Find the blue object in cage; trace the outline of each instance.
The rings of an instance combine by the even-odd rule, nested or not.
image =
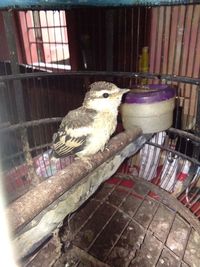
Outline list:
[[[126,6],[141,5],[152,6],[167,5],[188,4],[195,3],[195,0],[24,0],[3,0],[5,1],[0,1],[0,7],[1,9],[16,8],[20,9],[21,8],[29,9],[32,8],[39,8],[62,7],[85,6]]]

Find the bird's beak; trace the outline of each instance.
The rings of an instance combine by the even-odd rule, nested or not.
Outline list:
[[[123,94],[124,94],[130,91],[130,89],[119,89],[118,92],[113,93],[111,96],[111,98],[120,97],[121,98]]]
[[[121,90],[123,94],[129,92],[131,90],[129,89],[121,89],[120,92]]]
[[[120,89],[118,93],[118,95],[122,95],[130,91],[130,89]]]

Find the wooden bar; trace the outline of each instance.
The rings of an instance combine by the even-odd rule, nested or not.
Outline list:
[[[164,20],[164,24],[163,41],[163,49],[162,54],[163,58],[162,63],[162,73],[167,73],[167,64],[169,56],[169,49],[170,33],[170,29],[171,17],[172,7],[165,7],[165,17],[163,18]]]
[[[135,136],[132,142],[128,143],[132,134],[128,138],[120,134],[115,138],[112,139],[109,145],[110,148],[106,149],[102,154],[105,154],[98,157],[98,153],[94,156],[96,159],[100,157],[103,162],[96,168],[90,171],[86,176],[81,179],[77,179],[76,183],[46,208],[44,209],[25,226],[18,232],[13,241],[13,245],[16,249],[18,259],[22,258],[34,253],[54,232],[57,228],[61,226],[65,217],[79,208],[91,195],[95,193],[99,186],[113,175],[117,170],[125,158],[129,157],[136,153],[152,135],[142,135],[137,138],[138,131]],[[95,159],[91,160],[91,164],[95,162]],[[117,147],[121,149],[117,152]],[[65,170],[70,169],[70,166]],[[125,148],[121,147],[125,145]],[[111,150],[111,153],[107,150]],[[54,179],[58,179],[55,176]],[[108,159],[106,161],[107,155]],[[113,145],[114,151],[112,148]],[[81,165],[80,161],[79,165]]]
[[[174,61],[176,49],[176,36],[178,25],[178,21],[179,7],[177,6],[175,7],[173,7],[171,13],[171,24],[169,40],[169,56],[167,64],[167,73],[171,74],[173,73],[174,65]]]
[[[84,177],[118,152],[134,140],[141,135],[141,131],[138,127],[130,131],[123,132],[112,138],[103,152],[99,152],[88,159],[89,164],[81,160],[77,160],[69,166],[63,170],[59,171],[56,175],[42,182],[34,188],[18,199],[13,203],[8,206],[7,210],[7,214],[10,220],[11,226],[12,231],[16,233],[19,230],[33,219],[37,215],[46,208],[64,193],[77,183]]]
[[[162,60],[161,62],[162,54],[162,44],[163,46],[162,40],[163,36],[164,22],[164,7],[160,7],[159,10],[158,20],[157,33],[156,48],[155,63],[155,72],[157,73],[161,73],[161,66]]]

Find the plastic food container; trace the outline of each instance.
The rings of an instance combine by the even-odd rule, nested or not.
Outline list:
[[[172,125],[173,119],[173,112],[175,104],[175,89],[166,85],[147,85],[149,86],[134,89],[126,95],[124,102],[121,106],[122,121],[124,129],[130,129],[138,125],[143,131],[143,133],[153,133],[163,131],[167,129]]]

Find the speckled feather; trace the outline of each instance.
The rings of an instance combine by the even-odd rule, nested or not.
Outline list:
[[[56,157],[63,157],[74,154],[80,157],[85,157],[94,154],[100,150],[103,150],[105,145],[116,128],[118,109],[123,93],[127,91],[119,89],[116,85],[106,82],[95,82],[90,86],[90,90],[86,94],[83,104],[80,108],[70,111],[64,118],[57,133],[53,137],[53,155]],[[105,93],[110,96],[104,97]]]
[[[79,108],[71,111],[66,115],[62,121],[59,129],[57,133],[54,134],[53,138],[53,142],[54,156],[58,157],[62,157],[79,152],[81,150],[83,150],[87,140],[89,134],[82,135],[79,137],[75,137],[71,135],[71,130],[79,128],[85,127],[93,123],[94,119],[94,115],[95,116],[97,112],[95,110],[84,108],[86,107],[81,107]]]

